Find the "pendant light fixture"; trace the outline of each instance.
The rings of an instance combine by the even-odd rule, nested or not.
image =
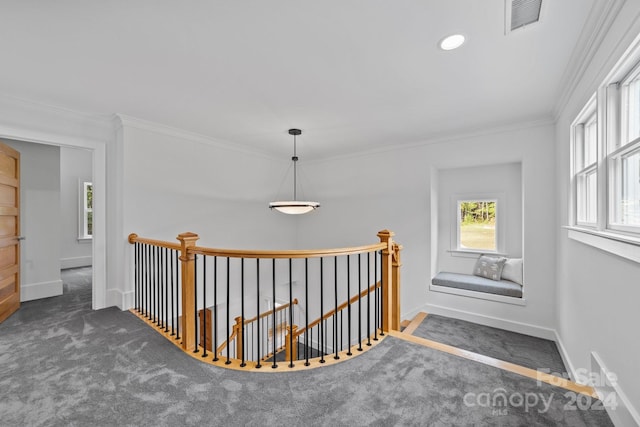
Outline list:
[[[292,160],[293,162],[293,200],[285,201],[278,201],[270,202],[269,206],[271,209],[275,209],[282,213],[289,214],[304,214],[312,211],[320,206],[319,202],[309,201],[297,201],[297,162],[298,160],[296,148],[296,137],[303,132],[299,129],[289,129],[288,133],[294,137],[294,147]]]

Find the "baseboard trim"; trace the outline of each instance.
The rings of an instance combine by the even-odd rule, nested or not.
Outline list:
[[[416,307],[416,308],[404,313],[401,313],[401,320],[409,320],[409,321],[415,318],[420,312],[424,312],[425,311],[424,306],[418,306],[420,307]]]
[[[52,281],[29,284],[22,284],[20,290],[20,300],[22,302],[62,295],[63,291],[63,283],[61,279]]]
[[[77,268],[81,267],[92,266],[92,256],[85,256],[81,257],[64,258],[60,260],[61,268],[62,269]]]
[[[115,306],[122,310],[128,310],[133,308],[134,302],[134,292],[130,291],[124,292],[118,289],[108,289],[106,295],[107,307],[111,306]]]
[[[592,385],[603,404],[608,414],[615,426],[636,427],[640,426],[640,415],[637,409],[633,406],[628,398],[621,388],[617,380],[611,380],[617,377],[612,372],[608,370],[602,360],[596,352],[591,352],[591,369],[594,374],[593,377],[598,384]]]
[[[572,381],[577,382],[577,374],[574,366],[572,363],[568,353],[560,336],[558,332],[554,330],[555,334],[555,341],[559,352],[566,369],[567,369],[569,377]]]
[[[437,305],[430,304],[426,304],[422,310],[430,314],[435,314],[455,318],[480,324],[487,326],[494,327],[554,341],[556,340],[556,333],[554,329],[547,328],[525,323],[493,317],[466,311],[454,309]]]

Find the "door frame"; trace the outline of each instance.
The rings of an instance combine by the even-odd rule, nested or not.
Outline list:
[[[56,133],[47,133],[25,130],[5,129],[0,125],[0,138],[12,139],[27,142],[64,147],[87,149],[92,152],[92,166],[94,191],[94,215],[92,247],[93,264],[92,273],[93,277],[92,286],[92,309],[96,310],[106,307],[106,279],[107,275],[106,256],[107,251],[106,238],[106,226],[107,218],[106,193],[107,189],[106,164],[107,150],[105,141],[98,141],[87,138],[70,137]]]

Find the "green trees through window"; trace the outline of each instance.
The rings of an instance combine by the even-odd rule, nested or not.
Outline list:
[[[458,202],[458,248],[464,250],[480,250],[497,251],[496,234],[496,214],[497,202],[494,200],[464,200]]]

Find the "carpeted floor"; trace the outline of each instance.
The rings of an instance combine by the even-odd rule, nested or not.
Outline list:
[[[0,325],[0,425],[41,426],[55,425],[100,426],[253,425],[260,426],[291,425],[331,426],[350,425],[436,425],[609,426],[611,422],[604,411],[573,409],[571,395],[565,390],[484,365],[390,337],[371,350],[349,361],[313,370],[274,374],[237,372],[204,364],[186,355],[131,314],[114,308],[97,311],[90,310],[90,288],[68,283],[63,296],[23,304],[20,311]],[[64,281],[84,280],[82,271],[65,272]]]
[[[413,335],[439,342],[498,359],[510,362],[533,369],[543,369],[553,373],[562,374],[567,372],[555,342],[530,336],[447,317],[429,314],[415,331]]]

